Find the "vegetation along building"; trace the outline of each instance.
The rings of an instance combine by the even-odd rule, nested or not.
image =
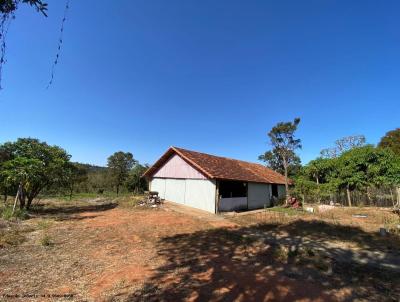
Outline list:
[[[226,211],[256,209],[271,206],[273,198],[282,199],[285,195],[284,176],[260,164],[253,163],[222,157],[187,150],[175,147],[170,147],[155,164],[143,174],[149,181],[149,190],[158,192],[161,198],[178,203],[210,212],[215,213]]]

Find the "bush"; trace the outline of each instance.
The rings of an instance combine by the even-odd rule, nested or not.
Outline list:
[[[48,234],[46,234],[41,238],[40,242],[42,246],[52,246],[54,244],[51,238]]]
[[[14,212],[14,214],[12,208],[13,207],[8,207],[4,208],[1,214],[1,217],[6,220],[10,220],[13,218],[22,219],[20,220],[26,219],[29,217],[27,211],[24,209],[20,210],[22,209],[16,208]]]

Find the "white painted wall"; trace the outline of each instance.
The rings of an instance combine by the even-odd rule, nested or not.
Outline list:
[[[160,178],[153,178],[150,182],[150,190],[159,192],[159,196],[164,199],[196,208],[210,212],[215,214],[215,181],[198,179],[182,179]]]
[[[186,184],[185,191],[185,205],[204,210],[215,214],[215,195],[216,191],[215,182],[216,181],[210,180],[186,179],[185,184]]]
[[[191,179],[154,178],[150,181],[149,188],[150,190],[159,192],[159,196],[164,199],[182,204],[210,212],[215,214],[215,181],[211,180]],[[249,183],[248,186],[248,201],[246,197],[230,198],[224,198],[220,200],[219,207],[219,211],[232,211],[236,210],[247,209],[247,201],[250,209],[263,208],[265,203],[267,202],[267,206],[271,206],[271,189],[269,184]],[[279,198],[285,197],[285,185],[278,185],[278,192]]]
[[[149,190],[152,191],[157,191],[162,199],[165,199],[165,193],[166,179],[158,178],[153,178],[149,183]]]
[[[271,189],[269,184],[253,183],[248,183],[248,207],[250,210],[264,208],[264,206],[268,206],[267,207],[271,206],[271,198],[270,200],[271,193]]]
[[[166,180],[165,191],[165,197],[164,199],[184,204],[185,202],[185,186],[186,180],[184,179],[171,179],[167,178]]]

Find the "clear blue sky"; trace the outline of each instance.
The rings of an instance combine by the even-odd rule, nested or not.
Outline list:
[[[331,146],[336,139],[350,134],[365,134],[369,143],[376,143],[385,132],[400,126],[400,1],[320,1],[250,1],[180,0],[104,1],[72,0],[65,31],[63,47],[53,86],[46,90],[56,49],[64,1],[49,0],[49,17],[45,18],[28,7],[20,10],[9,31],[7,61],[4,70],[4,90],[0,92],[0,143],[20,137],[34,137],[64,147],[76,161],[105,165],[107,156],[118,150],[129,151],[141,162],[151,163],[171,145],[254,162],[269,147],[266,133],[276,122],[291,120],[297,116],[302,119],[298,134],[304,144],[300,156],[304,163],[317,156],[322,148]]]

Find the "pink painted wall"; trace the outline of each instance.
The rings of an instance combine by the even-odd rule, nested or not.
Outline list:
[[[183,179],[187,178],[194,179],[207,179],[205,176],[195,169],[185,161],[178,155],[174,154],[152,177],[171,178],[179,178]]]

